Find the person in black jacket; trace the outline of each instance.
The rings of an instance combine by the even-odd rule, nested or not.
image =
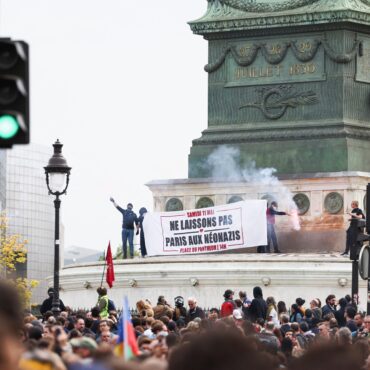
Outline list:
[[[205,318],[205,314],[203,310],[199,307],[197,306],[197,302],[195,298],[191,297],[189,298],[188,299],[188,303],[189,309],[187,313],[186,322],[187,323],[188,323],[198,317],[202,319]]]
[[[53,299],[55,292],[54,288],[50,287],[47,292],[49,297],[50,298],[45,299],[42,304],[40,308],[40,313],[44,316],[47,311],[52,311],[52,305]],[[60,305],[59,306],[61,311],[65,311],[66,309],[64,304],[62,300],[59,297],[59,301]]]
[[[133,207],[132,203],[127,203],[127,209],[124,209],[119,206],[111,196],[110,200],[117,209],[118,211],[122,213],[123,217],[122,230],[122,240],[123,258],[127,260],[127,241],[128,241],[130,253],[130,258],[134,258],[134,246],[133,242],[134,236],[134,223],[137,227],[138,221],[137,215],[133,211]]]
[[[350,251],[351,246],[355,244],[356,244],[357,240],[356,241],[359,226],[358,225],[358,220],[361,219],[365,219],[365,216],[363,212],[359,207],[359,202],[357,201],[353,201],[352,200],[351,205],[352,211],[347,213],[351,216],[350,220],[350,225],[346,232],[346,244],[345,251],[340,255],[345,256],[347,256]]]
[[[252,300],[251,304],[248,309],[248,318],[254,323],[257,319],[261,318],[265,320],[267,312],[267,305],[263,297],[262,289],[261,288],[257,286],[258,287],[254,287],[253,292],[254,299]]]
[[[343,327],[346,326],[345,310],[348,304],[347,300],[345,298],[341,298],[338,303],[340,308],[338,310],[334,311],[334,315],[338,323],[339,327]]]
[[[136,235],[138,235],[140,232],[140,248],[142,257],[144,258],[147,254],[146,246],[145,241],[145,237],[144,232],[143,223],[146,212],[147,214],[147,210],[145,207],[141,207],[139,211],[139,216],[137,220],[138,221],[137,226],[137,231]]]
[[[186,309],[184,306],[184,299],[182,296],[178,296],[174,298],[175,305],[175,309],[173,315],[173,320],[176,321],[180,319],[180,318],[185,319],[186,319],[187,313]]]

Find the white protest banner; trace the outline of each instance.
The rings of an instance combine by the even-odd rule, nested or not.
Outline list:
[[[148,256],[208,253],[250,247],[254,247],[267,244],[266,207],[266,200],[249,200],[240,202],[207,208],[172,212],[159,212],[149,213],[145,215],[143,226]]]

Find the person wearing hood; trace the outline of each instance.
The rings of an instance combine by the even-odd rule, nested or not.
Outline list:
[[[274,249],[275,254],[276,253],[281,253],[278,246],[278,243],[275,230],[275,216],[278,215],[289,215],[289,213],[285,212],[278,211],[278,205],[276,201],[272,201],[270,207],[268,207],[266,212],[267,222],[267,245],[266,252],[269,253],[271,252],[270,248],[270,244],[272,244]]]
[[[147,210],[145,207],[141,207],[139,211],[139,216],[137,220],[138,221],[137,226],[137,230],[136,235],[138,235],[140,231],[140,245],[141,254],[144,259],[147,254],[144,232],[143,224],[144,218],[147,212]]]
[[[258,319],[262,319],[264,320],[266,319],[267,311],[267,305],[263,297],[262,289],[261,288],[257,286],[258,287],[254,287],[253,292],[254,299],[252,300],[251,304],[248,309],[248,316],[251,321],[254,322]]]
[[[339,327],[343,327],[347,325],[346,324],[345,311],[348,304],[347,300],[345,298],[341,298],[338,303],[340,308],[334,312],[334,316],[336,319],[338,323]]]
[[[53,299],[55,292],[54,288],[50,287],[47,292],[49,297],[43,301],[43,302],[40,308],[40,313],[44,316],[47,311],[52,311],[52,305]],[[59,297],[59,306],[61,311],[65,311],[66,309],[64,304],[62,300]]]

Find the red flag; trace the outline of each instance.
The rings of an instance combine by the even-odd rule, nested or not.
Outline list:
[[[106,275],[106,281],[109,287],[112,288],[113,284],[114,280],[115,282],[114,268],[112,254],[111,250],[110,241],[109,243],[106,255],[106,264],[107,268]]]

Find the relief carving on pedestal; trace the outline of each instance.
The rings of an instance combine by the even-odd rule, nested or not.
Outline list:
[[[342,195],[337,192],[332,192],[328,194],[327,194],[324,201],[324,207],[327,212],[331,214],[335,214],[339,213],[342,209],[344,203]]]
[[[241,196],[235,195],[231,197],[230,198],[227,203],[229,204],[242,201],[244,200]]]
[[[313,4],[320,0],[278,0],[273,2],[270,0],[261,0],[257,1],[243,0],[219,0],[221,4],[227,5],[232,8],[248,12],[264,13],[265,12],[273,12],[289,10]]]
[[[306,214],[310,207],[310,201],[307,195],[303,193],[299,193],[295,195],[294,194],[293,200],[295,203],[298,209],[298,213],[299,215],[303,215]]]
[[[283,85],[276,88],[263,88],[258,91],[262,92],[262,95],[259,101],[245,104],[238,109],[242,109],[251,107],[260,109],[266,118],[271,119],[278,119],[283,116],[288,108],[295,108],[302,105],[310,105],[318,103],[319,99],[315,92],[311,91],[295,92],[296,91],[291,92],[291,86],[285,86]]]
[[[214,206],[214,203],[212,199],[208,197],[203,197],[199,199],[196,204],[196,209],[212,207]]]
[[[180,199],[176,198],[170,198],[166,203],[166,208],[165,208],[167,212],[180,211],[184,210],[183,204]]]
[[[253,64],[260,50],[266,62],[275,65],[283,61],[287,54],[288,48],[291,48],[293,54],[298,61],[303,63],[313,60],[318,51],[321,44],[327,56],[332,60],[338,63],[343,64],[349,63],[355,58],[360,42],[359,40],[354,40],[351,49],[346,52],[338,52],[330,45],[325,36],[306,41],[296,40],[288,41],[271,45],[267,45],[266,43],[253,43],[248,49],[246,53],[240,52],[235,44],[228,46],[223,50],[221,55],[214,61],[207,64],[204,68],[205,72],[212,73],[222,66],[228,54],[230,53],[237,64],[244,67]],[[306,47],[302,47],[302,45],[306,45]]]

